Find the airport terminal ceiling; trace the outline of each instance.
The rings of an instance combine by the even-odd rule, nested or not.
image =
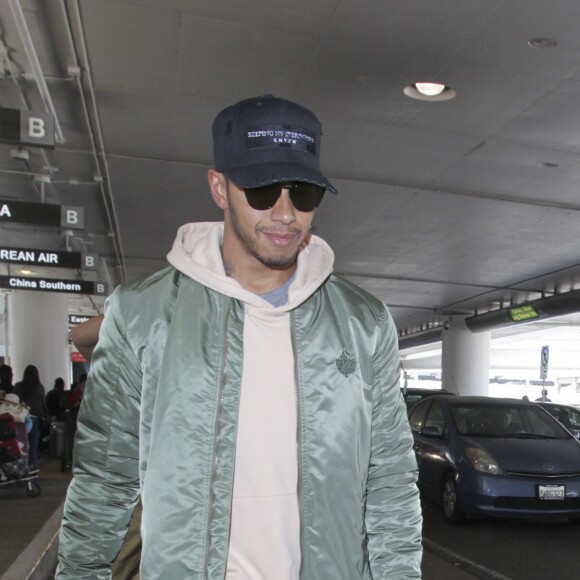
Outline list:
[[[0,143],[0,199],[84,208],[84,229],[2,222],[0,246],[90,253],[100,256],[98,271],[37,267],[35,275],[104,282],[109,286],[164,266],[177,227],[183,223],[221,219],[208,193],[206,172],[212,166],[211,121],[220,109],[240,99],[266,93],[295,100],[315,110],[323,123],[322,167],[340,193],[326,196],[315,218],[315,233],[325,238],[336,252],[335,270],[388,302],[400,333],[407,334],[444,322],[450,314],[475,314],[580,288],[580,35],[580,4],[575,0],[413,0],[382,2],[367,0],[162,0],[4,0],[0,4],[0,108],[53,114],[55,123],[54,148]],[[417,100],[417,82],[437,82],[447,87],[441,97]],[[70,307],[89,313],[102,307],[102,297],[75,297]],[[2,275],[20,273],[20,265],[1,263]]]

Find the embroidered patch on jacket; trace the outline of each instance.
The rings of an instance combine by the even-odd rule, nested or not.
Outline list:
[[[349,354],[344,350],[339,357],[335,359],[335,361],[338,371],[346,377],[350,374],[354,373],[356,369],[357,364],[355,359]]]

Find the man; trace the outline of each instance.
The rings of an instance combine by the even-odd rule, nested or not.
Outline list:
[[[63,413],[66,407],[66,401],[68,393],[65,392],[65,385],[63,377],[57,377],[55,380],[52,390],[47,393],[46,398],[46,404],[51,417],[56,417],[57,421],[63,421]]]
[[[141,579],[266,580],[397,580],[420,577],[420,515],[412,441],[400,388],[396,329],[383,303],[332,272],[333,254],[326,242],[308,232],[325,189],[336,190],[319,170],[320,124],[314,114],[300,105],[268,95],[238,102],[218,114],[213,126],[215,168],[207,172],[211,196],[224,213],[224,224],[189,224],[181,228],[168,258],[171,266],[149,277],[117,288],[108,304],[80,414],[75,451],[74,479],[68,493],[60,541],[59,579],[107,578],[140,491],[143,505]]]

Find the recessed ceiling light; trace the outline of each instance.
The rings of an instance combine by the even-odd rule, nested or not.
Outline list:
[[[436,96],[442,93],[445,89],[445,85],[437,83],[427,82],[419,82],[415,84],[416,89],[422,94],[426,96]]]
[[[547,49],[555,48],[558,44],[556,40],[548,38],[535,38],[528,41],[528,45],[534,48]]]
[[[409,85],[404,88],[404,92],[407,96],[418,100],[429,101],[444,101],[452,99],[456,96],[456,92],[448,86],[439,83],[423,82],[419,82],[412,85]]]
[[[20,269],[19,272],[24,275],[32,275],[36,273],[32,270],[28,269]]]

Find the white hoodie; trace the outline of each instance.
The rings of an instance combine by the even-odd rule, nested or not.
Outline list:
[[[186,275],[214,290],[242,301],[245,306],[244,329],[244,352],[236,453],[231,524],[226,580],[298,580],[300,567],[300,526],[297,493],[298,485],[296,391],[294,372],[295,367],[290,334],[290,311],[297,307],[315,292],[332,271],[334,256],[329,246],[320,238],[312,235],[307,246],[299,253],[295,278],[290,286],[287,305],[274,307],[258,295],[245,289],[234,279],[226,276],[220,252],[224,224],[218,223],[186,224],[180,228],[168,259],[171,264]]]

